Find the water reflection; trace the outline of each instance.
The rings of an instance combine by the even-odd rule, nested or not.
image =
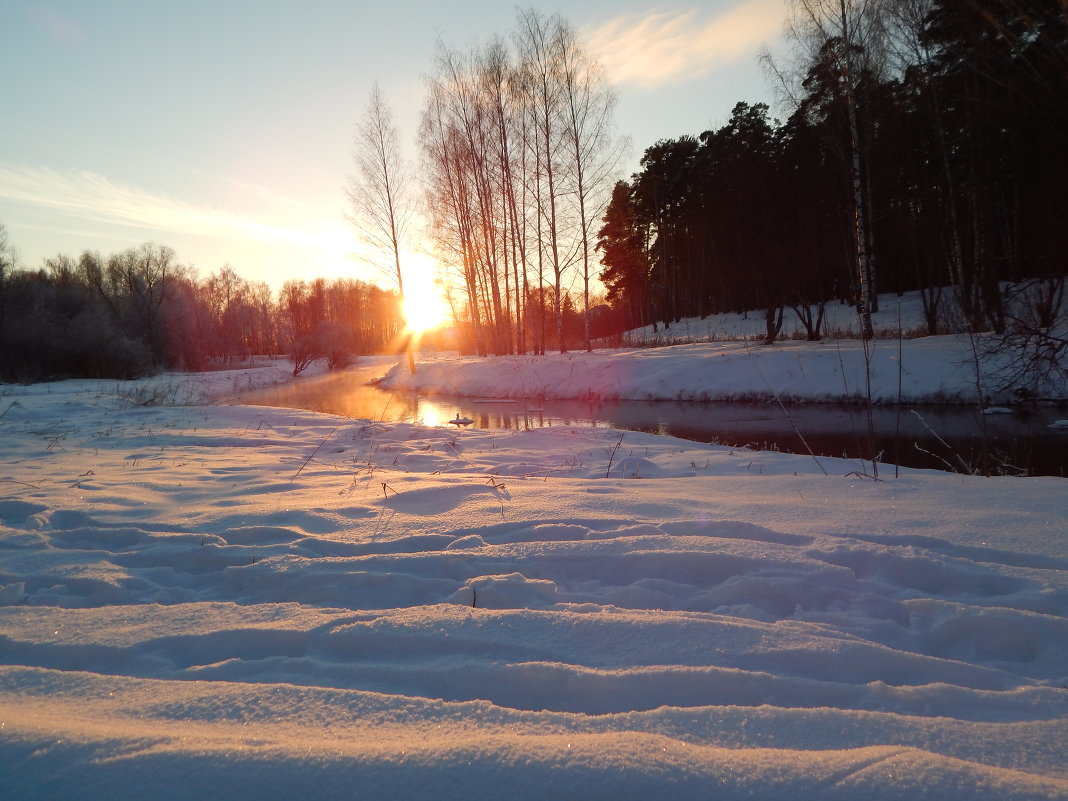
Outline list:
[[[528,430],[556,425],[610,426],[608,419],[598,420],[597,405],[580,402],[573,408],[568,408],[571,402],[553,402],[551,414],[543,405],[531,402],[495,399],[447,398],[395,394],[399,407],[403,404],[404,411],[394,417],[380,418],[417,422],[431,426],[449,426],[455,419],[470,420],[470,428]]]
[[[695,403],[664,401],[550,401],[428,397],[384,390],[369,382],[381,375],[383,367],[363,367],[245,394],[237,403],[307,409],[355,418],[419,423],[430,426],[448,426],[451,419],[468,418],[473,428],[527,430],[560,425],[606,427],[643,431],[738,447],[854,458],[869,455],[867,411],[861,407],[824,404],[784,407],[775,404]],[[988,472],[1002,468],[1046,475],[1068,474],[1068,434],[1049,430],[1048,424],[1065,416],[1064,410],[1041,408],[1009,414],[982,415],[972,408],[947,406],[877,407],[871,413],[876,445],[884,461],[910,466]]]

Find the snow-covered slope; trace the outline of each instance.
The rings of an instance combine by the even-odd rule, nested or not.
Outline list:
[[[533,356],[485,358],[422,353],[414,376],[405,362],[390,370],[382,385],[388,388],[473,397],[724,401],[755,400],[856,402],[870,397],[875,403],[1001,403],[1015,401],[1014,371],[1005,369],[1013,357],[1009,352],[987,353],[991,335],[918,336],[924,331],[922,303],[918,292],[880,296],[881,310],[872,316],[877,338],[867,346],[857,337],[858,323],[854,307],[838,303],[828,304],[825,332],[829,337],[816,343],[790,338],[804,331],[790,311],[780,339],[771,347],[760,346],[765,324],[760,313],[712,315],[704,319],[682,319],[667,329],[647,327],[626,333],[623,348]],[[1052,398],[1068,398],[1063,371],[1026,388]],[[953,306],[948,294],[944,307]]]
[[[966,336],[942,336],[905,340],[878,340],[869,344],[869,354],[859,339],[781,342],[772,347],[761,347],[749,342],[721,342],[527,356],[485,358],[447,354],[421,354],[414,375],[405,363],[398,363],[384,376],[383,387],[449,395],[509,398],[580,398],[648,400],[707,400],[858,401],[870,395],[875,403],[969,403],[1012,398],[1011,392],[996,393],[997,382],[990,377],[992,365],[977,374],[971,344]]]
[[[728,313],[710,315],[704,318],[684,318],[666,327],[661,323],[626,332],[624,336],[625,344],[636,346],[653,344],[662,345],[737,339],[759,340],[766,334],[763,309],[742,314]],[[879,295],[879,311],[872,314],[873,329],[880,338],[897,338],[899,332],[904,332],[907,337],[926,332],[922,298],[918,292],[913,291],[901,294],[887,293]],[[825,304],[823,332],[826,337],[859,336],[860,322],[855,306],[838,301],[830,301]],[[784,312],[781,338],[805,337],[806,332],[796,313],[788,307]],[[942,316],[955,323],[959,318],[950,288],[946,289],[941,304]],[[965,330],[958,324],[949,330]]]

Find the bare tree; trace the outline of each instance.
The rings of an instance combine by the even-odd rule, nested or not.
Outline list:
[[[517,342],[528,253],[522,178],[524,174],[522,127],[514,85],[514,72],[503,40],[493,39],[486,47],[464,54],[439,44],[434,76],[428,79],[428,98],[420,134],[431,221],[439,249],[447,261],[461,269],[467,297],[467,309],[478,351],[511,352]]]
[[[554,42],[557,56],[560,62],[563,94],[562,110],[565,138],[570,150],[575,187],[573,196],[577,212],[583,291],[583,341],[587,351],[592,349],[590,338],[590,262],[594,245],[591,240],[592,226],[604,216],[625,144],[623,139],[612,140],[612,115],[616,102],[616,95],[608,84],[600,64],[584,51],[572,27],[560,19],[555,28]]]
[[[161,310],[171,284],[181,269],[171,248],[149,242],[109,256],[104,266],[99,263],[99,258],[84,252],[77,268],[85,275],[88,284],[105,302],[120,326],[130,337],[143,339],[150,349],[154,365],[162,364],[165,358]]]
[[[1053,397],[1062,396],[1068,387],[1068,292],[1068,278],[1063,275],[1045,275],[1024,280],[1010,286],[1006,300],[1007,323],[1004,331],[981,339],[981,355],[990,363],[997,392],[1012,391],[1020,401],[1031,400],[1046,393]]]
[[[409,169],[401,153],[398,133],[391,109],[376,83],[363,118],[357,127],[353,158],[355,172],[350,178],[348,193],[351,208],[346,217],[355,227],[366,244],[387,255],[391,264],[388,270],[392,275],[402,298],[404,294],[401,254],[412,213],[410,190],[411,178]]]
[[[9,253],[9,238],[6,226],[0,222],[0,278],[2,278],[11,267],[11,259]]]
[[[0,335],[2,337],[8,296],[7,287],[7,280],[13,268],[14,260],[10,254],[10,248],[7,227],[0,222]]]
[[[510,352],[516,348],[545,352],[545,297],[550,297],[559,350],[567,350],[564,322],[568,283],[576,278],[575,265],[581,265],[587,314],[593,243],[592,228],[605,209],[621,148],[613,145],[610,128],[614,98],[597,63],[586,55],[572,28],[559,16],[546,17],[533,10],[520,11],[510,44],[499,37],[465,54],[439,45],[420,132],[429,216],[440,253],[463,274],[468,313],[478,352]]]
[[[517,83],[531,124],[534,165],[533,185],[538,216],[539,259],[546,258],[552,272],[553,312],[558,345],[561,352],[566,350],[562,313],[563,275],[568,266],[562,243],[563,214],[561,207],[565,189],[566,170],[563,160],[565,131],[562,124],[563,93],[562,88],[562,66],[554,46],[555,29],[564,23],[558,16],[546,18],[532,8],[519,12],[515,39],[519,54],[519,70]]]
[[[437,75],[428,79],[428,95],[420,132],[420,139],[424,161],[423,168],[433,236],[445,261],[460,268],[467,298],[467,309],[476,351],[480,354],[487,353],[482,323],[489,253],[487,247],[487,185],[482,147],[484,139],[479,130],[480,114],[477,109],[477,99],[468,62],[456,52],[440,45],[436,59]]]
[[[522,346],[522,318],[521,287],[519,268],[522,261],[525,276],[526,247],[522,237],[519,212],[522,192],[515,175],[517,152],[517,102],[512,86],[514,74],[505,42],[495,37],[482,52],[479,61],[479,72],[487,109],[488,124],[493,138],[493,175],[498,191],[501,265],[503,277],[504,297],[503,319],[498,326],[507,340],[506,350],[510,352],[514,345]]]

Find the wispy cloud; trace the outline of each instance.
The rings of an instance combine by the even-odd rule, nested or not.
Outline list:
[[[743,0],[724,12],[704,8],[622,15],[588,32],[586,39],[592,53],[598,56],[610,77],[617,83],[629,83],[650,87],[702,77],[714,69],[744,57],[753,57],[763,42],[779,34],[784,13],[781,0]]]
[[[51,38],[62,45],[81,45],[85,43],[86,37],[83,30],[71,17],[64,14],[50,5],[36,4],[27,9],[27,16],[31,23],[43,30]]]
[[[325,250],[336,250],[339,245],[336,229],[311,230],[279,225],[220,209],[190,203],[116,182],[90,171],[58,171],[53,169],[0,164],[0,199],[51,210],[57,214],[57,226],[63,220],[77,220],[100,224],[166,232],[251,240],[275,244],[286,244]]]

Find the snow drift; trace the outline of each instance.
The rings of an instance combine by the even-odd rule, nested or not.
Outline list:
[[[0,763],[5,795],[14,798],[470,798],[1068,799],[1068,493],[1063,479],[976,478],[917,470],[875,481],[855,462],[737,450],[630,432],[560,427],[535,431],[453,431],[256,407],[140,406],[112,383],[65,382],[25,388],[5,387],[0,415]],[[189,398],[252,379],[237,374],[190,379]]]

